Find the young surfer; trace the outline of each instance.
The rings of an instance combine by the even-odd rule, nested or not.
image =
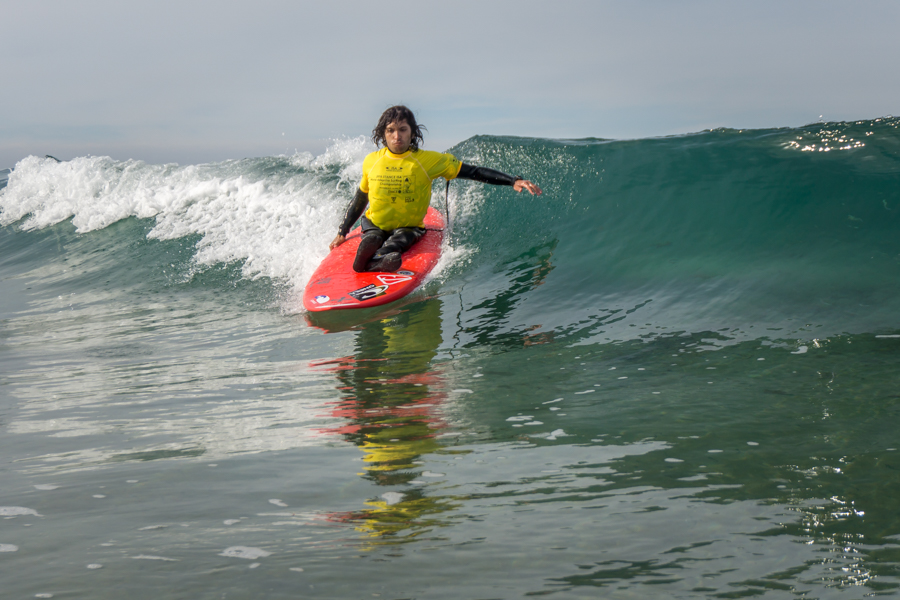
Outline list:
[[[510,185],[518,192],[526,189],[533,195],[540,195],[542,191],[537,185],[521,177],[511,176],[496,170],[462,163],[452,155],[418,149],[423,140],[422,127],[417,124],[414,114],[406,106],[392,106],[384,112],[372,133],[373,143],[384,147],[369,154],[364,160],[362,178],[355,196],[349,206],[336,238],[329,244],[332,250],[343,243],[349,230],[366,210],[361,220],[362,238],[352,268],[357,272],[373,271],[392,272],[399,270],[402,262],[401,255],[425,234],[424,217],[430,203],[432,181],[440,176],[446,179],[463,178],[496,185]]]

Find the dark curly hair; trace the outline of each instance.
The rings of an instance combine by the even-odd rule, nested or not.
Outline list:
[[[422,130],[427,130],[425,127],[418,124],[412,111],[404,105],[397,105],[391,107],[384,111],[372,133],[372,139],[377,147],[383,145],[387,147],[385,136],[386,127],[391,123],[405,121],[410,127],[412,131],[412,137],[410,146],[413,151],[419,151],[419,143],[424,141]]]

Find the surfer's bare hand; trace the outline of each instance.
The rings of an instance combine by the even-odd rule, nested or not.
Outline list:
[[[333,250],[345,242],[345,236],[338,234],[330,244],[329,246],[330,250]]]
[[[542,189],[530,181],[528,180],[520,179],[516,180],[513,186],[515,191],[518,192],[525,190],[529,191],[533,195],[542,195]]]

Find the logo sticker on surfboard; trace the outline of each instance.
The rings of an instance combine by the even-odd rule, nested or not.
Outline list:
[[[388,286],[407,281],[411,280],[413,276],[400,273],[394,274],[388,274],[378,275],[377,278],[381,283]]]
[[[330,297],[326,295],[319,295],[314,298],[315,303],[322,304],[328,302],[330,299]]]
[[[362,288],[350,292],[347,294],[361,302],[383,295],[388,290],[388,285],[376,286],[374,284],[370,284]]]

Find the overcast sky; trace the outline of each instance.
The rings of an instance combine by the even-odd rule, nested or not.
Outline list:
[[[757,128],[802,125],[821,120],[857,120],[900,113],[900,2],[893,0],[714,0],[539,0],[455,0],[451,2],[329,1],[147,0],[143,2],[0,0],[2,87],[0,94],[0,169],[30,154],[70,157],[92,154],[181,164],[308,151],[319,154],[334,139],[368,134],[385,107],[405,102],[428,128],[424,147],[441,151],[475,134],[493,134],[563,138],[631,138],[686,133],[714,127]]]

